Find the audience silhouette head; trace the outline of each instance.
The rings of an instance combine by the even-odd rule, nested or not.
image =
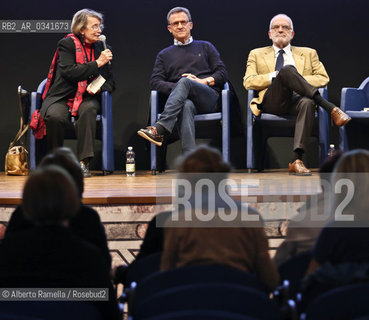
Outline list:
[[[177,169],[179,173],[178,176],[179,179],[186,179],[194,187],[199,180],[206,179],[210,179],[217,186],[222,180],[227,178],[228,174],[231,170],[231,166],[223,160],[221,153],[217,149],[204,145],[200,145],[192,151],[186,153],[177,159]]]
[[[358,173],[369,172],[369,151],[362,149],[355,149],[344,154],[340,160],[337,163],[335,167],[335,172],[348,173]]]
[[[81,169],[80,165],[75,155],[71,149],[66,147],[60,147],[55,149],[50,153],[43,158],[39,166],[44,166],[53,164],[61,167],[67,171],[71,176],[74,180],[79,192],[79,195],[81,198],[84,190],[84,184],[83,173]]]
[[[222,156],[218,150],[214,148],[205,145],[201,145],[194,150],[185,154],[181,157],[179,159],[177,163],[177,168],[179,172],[188,173],[201,173],[205,172],[222,173],[227,173],[231,171],[231,168],[229,164],[223,161]]]
[[[72,218],[79,211],[80,201],[76,185],[71,176],[67,171],[60,167],[55,165],[48,165],[38,169],[28,178],[23,191],[23,201],[22,203],[25,217],[33,223],[37,225],[64,224]]]
[[[357,149],[345,153],[339,160],[336,165],[333,174],[331,183],[333,192],[333,208],[342,208],[343,215],[347,214],[351,214],[355,217],[355,221],[359,221],[359,227],[364,220],[369,225],[369,218],[368,213],[369,207],[369,203],[367,199],[369,186],[369,151],[362,149]],[[345,201],[349,198],[349,202]],[[343,203],[346,206],[342,207]],[[340,190],[336,188],[342,188]]]

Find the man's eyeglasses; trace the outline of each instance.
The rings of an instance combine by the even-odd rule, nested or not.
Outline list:
[[[178,28],[181,23],[181,26],[186,27],[189,22],[188,20],[184,20],[180,21],[177,21],[169,24],[174,28]]]
[[[281,27],[283,31],[288,31],[292,29],[290,26],[286,25],[274,25],[270,28],[274,31],[278,31]]]
[[[104,27],[104,25],[103,24],[99,25],[94,25],[90,27],[88,27],[94,31],[99,31],[97,30],[103,31]]]

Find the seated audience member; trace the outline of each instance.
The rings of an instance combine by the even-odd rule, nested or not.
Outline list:
[[[80,198],[78,189],[72,178],[63,168],[53,165],[49,165],[36,170],[29,178],[24,186],[22,204],[22,208],[25,218],[31,222],[33,226],[10,234],[5,238],[0,248],[0,287],[61,288],[109,288],[109,301],[92,302],[100,311],[105,319],[119,319],[120,315],[114,296],[109,275],[109,266],[100,249],[74,235],[69,228],[69,222],[77,213],[80,207]]]
[[[132,266],[134,269],[134,262],[155,253],[162,252],[163,250],[163,227],[158,225],[158,221],[165,221],[171,214],[171,212],[166,211],[159,213],[149,222],[142,244],[139,251],[135,259],[131,264],[118,266],[114,271],[114,283],[122,283],[125,287],[130,285],[127,282],[127,273]]]
[[[149,224],[143,241],[140,247],[140,251],[136,257],[136,260],[154,253],[161,252],[163,249],[163,228],[157,225],[159,221],[163,221],[170,217],[171,212],[165,211],[158,214],[151,220]]]
[[[307,272],[309,276],[304,283],[305,291],[314,290],[320,292],[334,287],[360,281],[369,281],[369,234],[368,230],[369,224],[369,205],[367,192],[369,189],[369,151],[358,149],[345,153],[338,162],[333,173],[331,182],[334,193],[332,193],[332,210],[334,213],[334,219],[323,228],[312,251],[313,258]]]
[[[277,250],[274,259],[278,266],[295,255],[308,251],[312,249],[324,224],[331,219],[331,215],[329,212],[329,199],[331,190],[327,190],[322,182],[322,192],[308,199],[304,205],[298,209],[298,213],[292,217],[288,224],[287,234],[284,240]],[[342,151],[336,151],[334,154],[326,159],[320,168],[319,172],[321,181],[329,182],[329,175],[333,170],[336,163],[342,155]]]
[[[161,264],[161,271],[188,265],[201,264],[218,264],[236,268],[251,273],[255,272],[262,283],[271,290],[279,283],[279,277],[276,266],[269,256],[268,249],[268,243],[260,216],[255,210],[232,199],[227,195],[215,192],[213,200],[209,198],[205,188],[195,193],[195,185],[204,178],[209,179],[215,184],[215,191],[225,180],[231,168],[228,164],[224,162],[220,153],[215,149],[202,145],[183,157],[178,166],[179,172],[178,179],[185,180],[190,184],[192,193],[190,198],[191,208],[187,210],[180,209],[175,219],[175,210],[166,221],[164,231],[164,246]],[[212,215],[213,219],[204,222],[198,213],[203,217]],[[202,196],[201,207],[194,199]],[[226,195],[232,201],[233,209],[225,199]],[[246,213],[253,218],[247,219],[242,215]],[[220,210],[224,214],[219,214]]]
[[[71,218],[70,223],[70,229],[72,233],[80,237],[86,241],[100,248],[108,263],[110,268],[111,258],[109,251],[104,227],[101,222],[98,214],[95,210],[81,202],[82,195],[84,190],[84,183],[83,174],[77,159],[73,152],[68,147],[61,147],[56,149],[51,153],[44,157],[40,163],[40,167],[53,164],[61,167],[67,171],[72,177],[77,186],[80,203],[80,208],[76,215]],[[25,230],[31,227],[32,223],[24,217],[22,206],[18,206],[11,216],[8,225],[5,235],[6,237],[13,233]]]

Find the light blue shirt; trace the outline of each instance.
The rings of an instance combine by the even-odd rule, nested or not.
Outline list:
[[[174,40],[174,45],[177,46],[184,46],[189,44],[193,42],[193,39],[191,35],[190,38],[189,38],[184,42],[186,43],[183,43],[175,39]]]

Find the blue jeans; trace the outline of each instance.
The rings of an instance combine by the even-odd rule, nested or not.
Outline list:
[[[195,140],[195,132],[194,117],[196,114],[211,113],[216,112],[219,95],[215,90],[208,86],[196,82],[187,78],[181,78],[173,89],[169,96],[162,113],[157,123],[165,128],[169,132],[171,133],[176,123],[178,124],[179,134],[182,145],[182,150],[184,153],[192,150],[196,147]]]

